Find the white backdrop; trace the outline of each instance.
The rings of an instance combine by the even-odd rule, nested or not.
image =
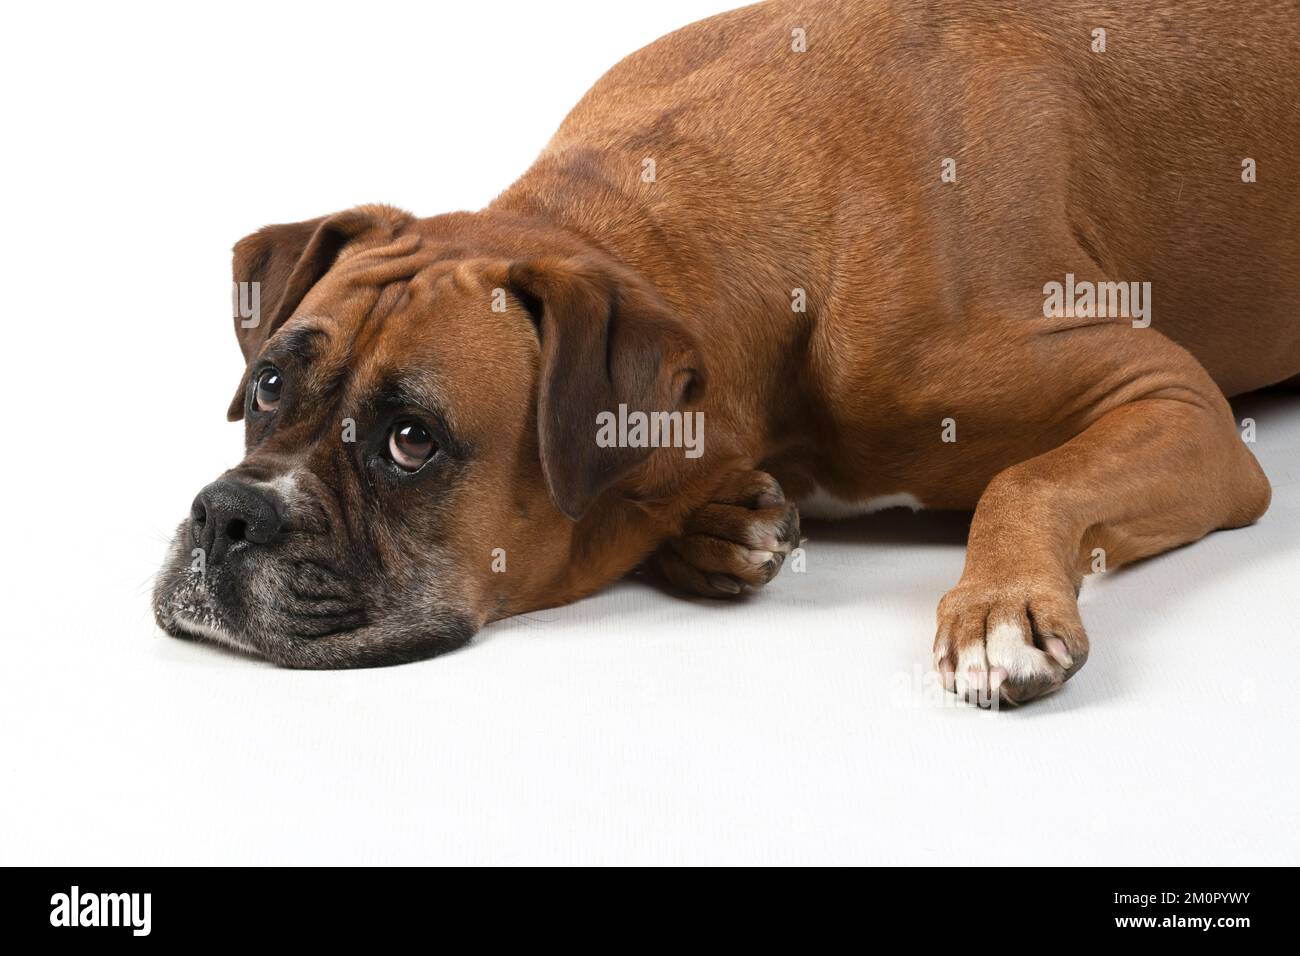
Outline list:
[[[948,706],[925,683],[935,603],[961,572],[961,518],[888,513],[844,526],[809,526],[808,567],[740,606],[681,600],[635,578],[578,605],[493,625],[462,653],[392,670],[296,673],[160,635],[147,608],[152,574],[196,490],[241,456],[241,427],[223,420],[242,368],[229,319],[229,246],[256,227],[380,200],[423,214],[483,206],[528,165],[571,104],[615,60],[665,32],[730,5],[708,1],[371,3],[219,3],[200,13],[181,5],[91,4],[38,14],[32,4],[9,10],[4,77],[4,326],[0,721],[0,863],[633,862],[1300,863],[1294,671],[1300,547],[1300,398],[1249,400],[1276,503],[1258,527],[1220,535],[1085,587],[1083,609],[1095,650],[1086,668],[1061,694],[1023,710],[989,714]]]

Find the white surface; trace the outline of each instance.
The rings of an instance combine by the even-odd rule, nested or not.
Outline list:
[[[223,422],[241,368],[228,317],[229,246],[261,223],[305,218],[364,201],[390,201],[423,214],[482,205],[526,166],[570,105],[609,63],[662,33],[726,5],[664,1],[634,8],[599,3],[303,6],[294,14],[240,3],[211,14],[102,5],[38,23],[31,8],[11,12],[14,49],[5,59],[7,154],[4,421],[3,661],[0,665],[0,863],[615,862],[1300,863],[1294,681],[1300,564],[1300,396],[1248,402],[1276,500],[1264,520],[1088,585],[1082,602],[1094,649],[1086,669],[1059,695],[1021,710],[989,714],[950,705],[925,684],[935,603],[961,571],[961,518],[889,512],[841,526],[810,526],[806,575],[783,574],[765,594],[738,606],[678,599],[635,579],[581,604],[491,626],[469,649],[429,663],[376,671],[301,674],[160,635],[148,614],[148,586],[169,534],[198,488],[240,457],[241,427]]]

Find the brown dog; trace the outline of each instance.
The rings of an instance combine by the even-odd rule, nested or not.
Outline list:
[[[247,459],[200,494],[159,579],[155,611],[168,632],[231,643],[291,666],[330,667],[404,662],[459,646],[489,620],[571,601],[618,578],[653,551],[672,582],[722,597],[770,580],[799,534],[795,507],[841,515],[891,504],[975,510],[964,576],[940,604],[934,662],[950,688],[973,698],[1022,701],[1057,687],[1083,665],[1089,647],[1075,602],[1080,578],[1259,518],[1271,494],[1224,398],[1300,374],[1300,116],[1293,97],[1300,70],[1300,19],[1292,2],[1264,5],[1251,17],[1192,0],[1091,14],[1070,4],[975,0],[953,5],[830,0],[764,3],[708,20],[666,37],[615,66],[576,107],[533,167],[486,210],[420,219],[387,207],[366,207],[302,223],[267,227],[237,243],[233,271],[243,300],[235,325],[248,367],[229,415],[247,422]],[[647,446],[636,413],[654,415],[678,444],[693,421],[707,426],[698,449]]]

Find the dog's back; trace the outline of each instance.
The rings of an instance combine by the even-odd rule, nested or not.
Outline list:
[[[1184,0],[1094,14],[1071,3],[976,0],[960,4],[781,0],[726,13],[669,35],[617,64],[573,110],[536,166],[514,190],[536,190],[550,171],[579,167],[635,205],[636,215],[570,212],[575,227],[594,234],[655,277],[676,273],[690,289],[716,288],[738,335],[791,289],[805,289],[822,336],[831,336],[840,348],[822,350],[820,376],[850,384],[871,356],[870,339],[901,321],[955,322],[993,302],[1039,315],[1046,282],[1089,271],[1098,280],[1151,283],[1154,326],[1195,353],[1229,395],[1300,373],[1300,192],[1293,159],[1300,150],[1300,115],[1293,95],[1300,70],[1300,10],[1290,1],[1261,5],[1250,18],[1208,1]],[[645,240],[647,224],[681,253],[674,261],[661,262]]]

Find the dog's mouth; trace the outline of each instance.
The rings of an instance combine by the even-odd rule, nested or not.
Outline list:
[[[159,575],[153,595],[153,608],[158,626],[173,637],[215,644],[286,667],[318,669],[385,666],[431,657],[465,645],[477,629],[467,615],[416,601],[398,602],[406,612],[380,612],[359,597],[356,588],[318,556],[271,555],[235,548],[218,567],[205,567],[190,561],[183,526]]]
[[[368,617],[358,603],[337,588],[327,592],[304,585],[303,571],[290,566],[288,575],[274,575],[258,568],[237,571],[224,567],[207,570],[189,566],[164,569],[153,597],[153,612],[162,630],[182,639],[206,641],[279,663],[290,663],[295,654],[288,649],[297,642],[310,643],[324,637],[343,637],[366,626]]]

